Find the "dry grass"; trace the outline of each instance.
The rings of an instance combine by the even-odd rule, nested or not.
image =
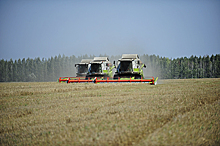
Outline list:
[[[156,86],[152,86],[143,83],[137,84],[76,84],[54,83],[0,83],[0,115],[1,119],[0,128],[0,145],[55,145],[150,145],[220,145],[220,79],[183,79],[181,80],[164,80],[163,83]]]

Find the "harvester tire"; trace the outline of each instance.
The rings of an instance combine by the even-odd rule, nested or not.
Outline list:
[[[136,74],[135,79],[141,79],[141,75],[137,75]]]
[[[120,77],[118,75],[114,75],[114,79],[118,79]]]

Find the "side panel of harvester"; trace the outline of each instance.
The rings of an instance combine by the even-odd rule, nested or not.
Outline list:
[[[89,68],[88,72],[86,76],[87,78],[92,77],[92,78],[95,77],[113,77],[113,73],[112,71],[114,67],[111,63],[107,57],[94,57],[94,60],[90,62],[89,67]]]
[[[76,64],[75,63],[76,70],[76,74],[77,76],[75,77],[86,77],[87,73],[88,73],[89,65],[89,63],[93,60],[91,59],[82,59],[80,63]]]
[[[144,78],[143,69],[143,67],[146,67],[145,64],[143,64],[140,60],[138,55],[136,54],[123,54],[121,59],[118,60],[115,74],[114,77],[116,79],[120,77],[121,78],[129,78],[131,77],[137,79]]]

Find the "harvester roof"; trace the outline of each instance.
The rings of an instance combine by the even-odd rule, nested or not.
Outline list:
[[[82,59],[80,63],[76,64],[75,63],[75,67],[77,65],[83,65],[88,64],[93,60],[91,59]]]
[[[93,59],[82,59],[80,63],[85,63],[89,64],[92,60]]]
[[[97,63],[106,62],[110,63],[109,59],[107,58],[109,57],[94,57],[93,61],[90,63]]]
[[[122,57],[122,59],[139,59],[139,58],[138,54],[123,54]]]
[[[97,61],[109,61],[108,57],[94,57],[94,60],[92,60],[96,62]]]

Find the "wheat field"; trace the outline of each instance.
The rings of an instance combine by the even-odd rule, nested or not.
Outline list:
[[[176,79],[174,80],[161,80],[162,83],[155,86],[144,83],[123,83],[97,84],[89,83],[71,84],[51,82],[0,83],[0,145],[220,145],[220,79]]]

